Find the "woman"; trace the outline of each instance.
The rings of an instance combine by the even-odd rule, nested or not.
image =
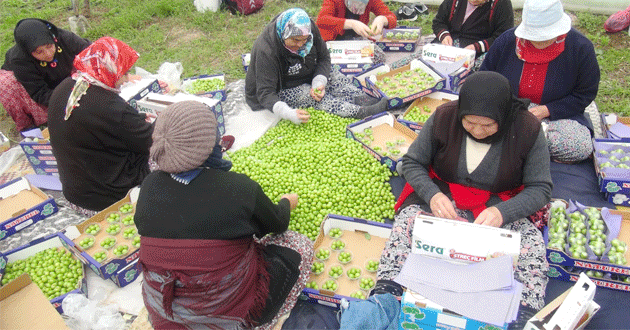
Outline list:
[[[15,122],[17,130],[20,131],[45,124],[48,118],[47,109],[51,95],[55,87],[71,74],[74,57],[90,44],[89,40],[81,38],[73,33],[59,28],[45,20],[29,18],[21,20],[17,23],[14,32],[15,45],[6,52],[5,59],[0,71],[0,101],[7,112]]]
[[[77,72],[62,82],[55,90],[50,98],[49,121],[50,141],[56,158],[64,195],[73,208],[89,217],[123,198],[130,189],[140,184],[149,171],[149,150],[151,143],[152,125],[145,121],[146,116],[137,112],[119,96],[120,86],[128,80],[127,74],[138,58],[138,53],[122,41],[109,37],[104,37],[99,39],[75,57],[74,66]]]
[[[475,68],[479,68],[484,56],[497,37],[514,26],[514,18],[512,5],[510,0],[444,0],[440,6],[436,15],[433,20],[432,29],[436,37],[435,41],[445,45],[464,48],[476,51],[477,58]]]
[[[526,322],[535,312],[543,307],[547,278],[546,248],[541,233],[527,217],[545,206],[550,200],[552,185],[549,169],[549,155],[544,135],[536,118],[528,112],[526,103],[512,96],[508,80],[495,72],[477,72],[468,77],[462,85],[458,100],[441,105],[428,120],[402,160],[402,171],[407,183],[395,207],[398,211],[392,232],[381,257],[381,265],[377,274],[380,281],[379,287],[396,287],[393,282],[411,249],[411,235],[416,214],[421,210],[432,213],[436,216],[451,219],[461,218],[477,224],[504,228],[521,233],[521,250],[514,277],[525,285],[521,301],[519,320]]]
[[[523,21],[517,28],[509,30],[498,38],[488,52],[480,70],[496,71],[507,77],[513,90],[520,97],[529,99],[533,102],[529,111],[542,121],[545,129],[552,160],[565,163],[572,163],[584,160],[592,154],[592,125],[585,115],[585,108],[596,98],[600,77],[600,71],[593,45],[586,37],[571,27],[571,20],[564,12],[560,0],[526,0],[523,9]]]
[[[363,118],[387,110],[387,100],[384,99],[373,105],[358,105],[366,99],[366,94],[351,84],[348,78],[336,71],[331,74],[331,61],[327,46],[320,34],[319,30],[302,8],[292,8],[276,16],[266,27],[254,43],[245,82],[246,102],[254,110],[268,109],[283,119],[287,119],[296,124],[305,123],[311,116],[303,109],[312,107],[344,117]]]
[[[168,106],[156,119],[151,156],[161,169],[153,172],[143,181],[136,208],[135,219],[142,245],[139,260],[143,267],[143,297],[153,329],[238,329],[259,326],[264,329],[272,327],[279,317],[289,312],[294,305],[309,276],[313,257],[313,244],[306,236],[287,230],[291,211],[296,207],[299,197],[295,194],[285,194],[277,204],[272,203],[258,184],[242,174],[230,172],[231,162],[222,159],[216,118],[209,108],[200,102],[186,101]]]
[[[384,27],[395,28],[397,23],[397,18],[383,2],[382,0],[324,0],[317,18],[317,25],[325,41],[338,40],[344,40],[365,39],[380,35]],[[375,47],[374,52],[374,63],[385,63],[385,56],[381,48]],[[371,13],[375,16],[369,27],[368,25]]]

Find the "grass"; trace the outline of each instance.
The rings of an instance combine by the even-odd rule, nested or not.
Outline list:
[[[136,66],[155,73],[163,62],[182,62],[184,69],[183,78],[201,74],[225,73],[227,82],[244,79],[245,73],[242,66],[241,55],[249,52],[254,41],[264,26],[283,10],[293,7],[302,7],[314,18],[318,15],[321,0],[267,0],[261,11],[249,16],[233,15],[227,10],[202,13],[196,11],[192,0],[91,0],[90,26],[84,36],[92,40],[107,35],[123,40],[141,54]],[[606,34],[602,28],[607,16],[587,13],[575,13],[578,20],[577,28],[590,38],[595,46],[602,72],[602,79],[598,96],[596,100],[600,111],[630,115],[630,86],[626,78],[630,72],[630,42],[626,33]],[[13,28],[20,19],[30,17],[46,19],[65,29],[69,29],[68,18],[73,15],[70,1],[38,0],[0,0],[0,55],[4,54],[13,44]],[[437,8],[430,7],[431,14],[422,16],[415,22],[405,22],[404,25],[422,27],[423,34],[431,34],[431,21]],[[2,123],[0,130],[8,136],[17,136],[15,130]],[[0,106],[0,122],[12,121]],[[388,2],[389,7],[394,11],[401,3]],[[517,24],[520,20],[520,11],[515,11]],[[5,56],[0,56],[1,64]]]

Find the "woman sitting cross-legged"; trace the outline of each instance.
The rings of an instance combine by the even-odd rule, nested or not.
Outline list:
[[[313,244],[306,236],[287,230],[291,211],[299,203],[297,194],[285,194],[276,205],[265,194],[259,184],[242,174],[230,172],[231,162],[223,160],[216,119],[211,109],[201,102],[186,101],[169,105],[156,119],[151,156],[159,167],[143,181],[136,207],[135,222],[142,239],[139,260],[143,268],[143,297],[153,329],[237,329],[257,327],[264,329],[272,327],[280,317],[292,309],[309,276],[313,257]]]
[[[378,102],[353,85],[349,79],[336,70],[331,70],[330,54],[317,26],[303,9],[292,8],[276,16],[266,27],[254,43],[251,53],[251,58],[245,81],[246,102],[254,111],[268,109],[284,119],[288,119],[297,124],[308,121],[310,117],[304,109],[311,107],[344,117],[363,118],[387,110],[387,99]]]
[[[381,257],[377,287],[396,287],[396,283],[391,281],[398,275],[411,249],[412,234],[416,213],[423,210],[441,218],[465,220],[480,225],[506,228],[521,233],[521,248],[516,267],[515,278],[524,284],[519,315],[517,322],[522,327],[531,316],[545,305],[544,298],[547,281],[546,249],[541,232],[527,217],[546,207],[551,197],[552,183],[548,148],[540,123],[527,109],[527,103],[514,97],[506,78],[495,72],[477,72],[469,76],[462,85],[458,101],[452,101],[439,107],[427,121],[418,136],[402,159],[402,171],[407,183],[395,207],[398,211],[392,231]]]

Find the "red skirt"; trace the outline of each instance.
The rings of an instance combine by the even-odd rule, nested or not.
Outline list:
[[[0,70],[0,101],[7,112],[12,118],[16,124],[17,131],[20,131],[47,123],[47,107],[35,102],[26,91],[21,83],[17,81],[12,71]]]

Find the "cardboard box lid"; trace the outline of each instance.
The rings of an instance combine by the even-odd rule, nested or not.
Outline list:
[[[0,317],[0,329],[46,329],[50,330],[59,329],[69,329],[60,315],[38,287],[33,283],[27,274],[24,274],[0,288],[0,310],[2,310],[2,317]]]

